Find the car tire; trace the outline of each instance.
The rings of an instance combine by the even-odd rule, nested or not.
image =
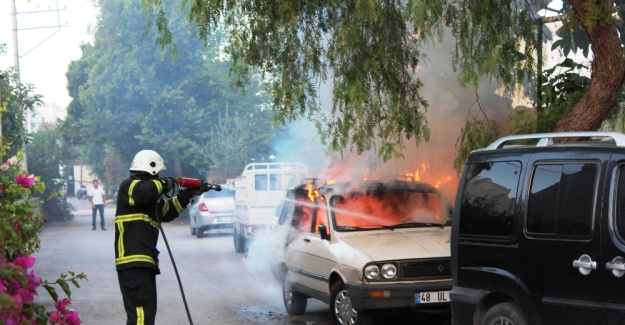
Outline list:
[[[196,234],[194,235],[198,238],[203,238],[204,228],[205,230],[205,228],[198,225],[197,220],[195,220],[196,230]]]
[[[342,281],[338,281],[332,285],[329,308],[334,324],[345,325],[373,325],[375,320],[372,313],[369,311],[356,311],[353,307],[346,288]]]
[[[301,315],[305,312],[307,305],[307,296],[299,292],[293,291],[292,283],[287,273],[283,280],[283,297],[284,305],[286,310],[289,315]]]
[[[481,324],[484,325],[527,325],[527,323],[520,308],[514,303],[510,302],[506,302],[504,303],[500,303],[490,308],[485,315]]]
[[[196,229],[193,225],[191,221],[193,219],[190,219],[189,224],[190,228],[190,232],[192,236],[195,236],[196,234]]]
[[[235,251],[237,253],[244,253],[245,251],[245,241],[242,235],[237,229],[236,223],[233,227],[233,239]]]

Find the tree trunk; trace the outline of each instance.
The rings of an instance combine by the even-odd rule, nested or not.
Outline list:
[[[557,122],[555,131],[559,132],[568,131],[595,131],[600,127],[614,105],[615,101],[619,94],[625,78],[625,61],[618,33],[611,17],[605,17],[598,19],[591,27],[589,15],[588,0],[568,0],[589,39],[594,57],[592,64],[591,80],[587,91],[574,106],[567,116]],[[601,0],[595,2],[603,2]]]
[[[176,177],[180,177],[183,176],[182,173],[182,169],[180,155],[177,149],[174,149],[173,152],[174,168],[174,174]]]

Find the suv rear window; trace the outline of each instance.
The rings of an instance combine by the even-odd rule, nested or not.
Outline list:
[[[476,163],[467,166],[465,185],[462,195],[459,230],[460,234],[467,235],[494,236],[509,237],[513,232],[513,224],[521,165],[519,161],[504,161],[500,162]]]
[[[598,168],[596,163],[579,162],[580,163],[548,164],[537,164],[534,168],[528,203],[527,224],[527,232],[535,234],[574,236],[582,236],[587,235],[591,232],[596,177]]]

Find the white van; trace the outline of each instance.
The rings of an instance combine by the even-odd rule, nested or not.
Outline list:
[[[307,176],[308,172],[307,168],[303,163],[289,162],[282,163],[251,163],[246,166],[241,175],[234,181],[236,206],[234,215],[233,234],[234,245],[236,253],[244,253],[251,240],[273,222],[275,222],[274,211],[286,193],[286,190],[302,183]]]

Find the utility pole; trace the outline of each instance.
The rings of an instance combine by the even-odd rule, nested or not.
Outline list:
[[[18,84],[20,81],[20,76],[19,57],[18,42],[18,38],[17,31],[18,33],[17,22],[16,0],[12,0],[12,21],[13,41],[14,63],[15,69],[16,67],[17,79]]]
[[[12,12],[12,22],[13,42],[14,64],[16,71],[17,84],[21,84],[20,67],[20,59],[18,41],[18,33],[17,18],[16,0],[11,0]],[[24,28],[21,30],[31,29],[35,29],[58,28],[55,32],[48,36],[39,43],[25,53],[24,56],[47,40],[67,25],[61,25],[60,20],[59,11],[65,9],[59,9],[58,4],[58,0],[56,0],[56,9],[32,11],[28,12],[23,12],[20,14],[34,14],[53,11],[57,13],[58,24],[51,26],[47,26],[28,28]],[[24,112],[25,128],[26,132],[31,132],[30,117],[30,113],[27,108]],[[27,154],[24,147],[23,163],[26,169],[28,168],[27,159]],[[1,125],[0,127],[0,136],[1,134]]]

